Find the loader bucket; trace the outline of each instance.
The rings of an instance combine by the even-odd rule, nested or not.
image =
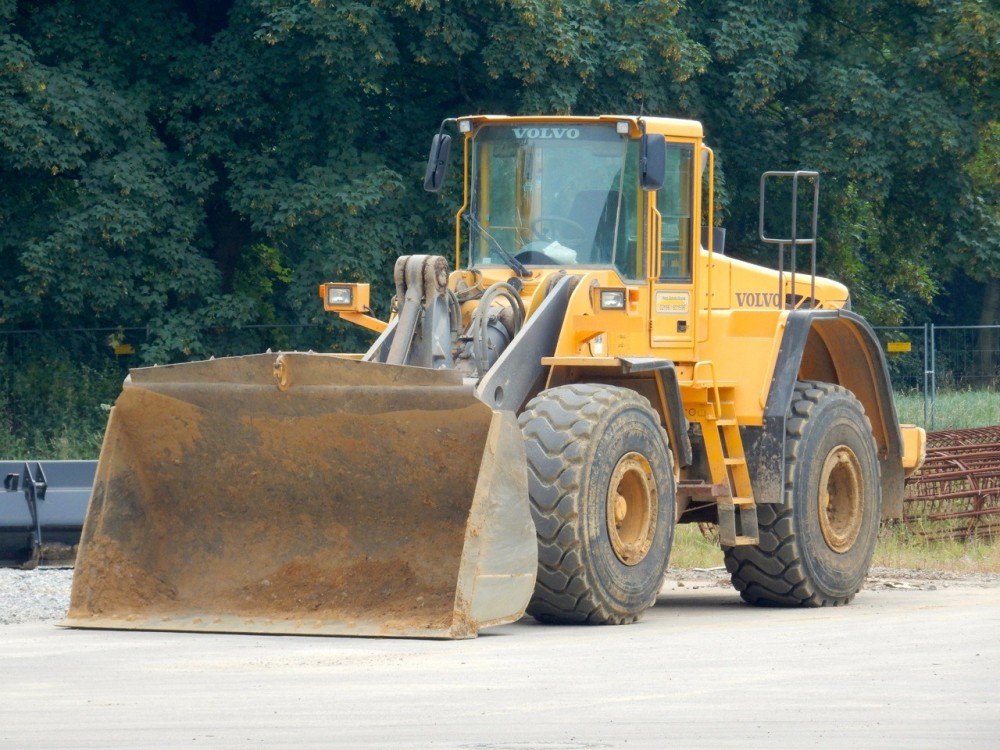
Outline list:
[[[444,638],[474,637],[480,628],[519,619],[532,593],[537,561],[536,541],[528,505],[527,472],[523,442],[513,414],[490,410],[454,372],[346,360],[313,352],[246,356],[133,370],[111,413],[82,536],[66,626],[93,628]]]

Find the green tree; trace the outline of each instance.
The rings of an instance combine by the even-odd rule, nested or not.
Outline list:
[[[752,245],[755,175],[766,168],[814,168],[823,172],[822,265],[828,274],[840,277],[850,285],[860,309],[878,323],[893,324],[923,317],[925,307],[941,289],[948,272],[941,262],[956,245],[959,229],[970,217],[960,206],[972,198],[963,167],[976,152],[981,124],[996,119],[999,39],[997,4],[972,0],[851,3],[837,0],[736,3],[727,1],[690,3],[690,16],[706,20],[704,38],[714,57],[702,82],[703,92],[716,91],[719,105],[703,112],[712,134],[721,144],[722,160],[732,195],[729,218],[736,226],[737,251],[753,256],[759,253]]]
[[[255,323],[328,324],[340,347],[362,345],[359,335],[323,317],[315,296],[316,283],[330,277],[372,280],[379,311],[386,311],[391,263],[402,252],[450,252],[453,193],[434,199],[418,190],[427,138],[445,116],[472,112],[535,113],[652,112],[701,118],[717,151],[731,248],[743,257],[770,259],[754,238],[757,178],[764,168],[811,167],[823,172],[822,269],[850,283],[859,308],[881,324],[918,317],[959,266],[972,274],[991,265],[989,212],[977,208],[990,189],[970,171],[987,125],[996,121],[997,23],[995,1],[902,2],[679,0],[373,0],[366,2],[311,0],[154,0],[137,8],[120,0],[24,2],[1,1],[0,72],[1,255],[8,272],[0,282],[0,326],[149,325],[153,336],[144,356],[163,361],[253,345],[232,331]]]
[[[718,188],[731,253],[770,264],[775,258],[756,241],[758,175],[765,169],[803,167],[822,171],[821,271],[850,285],[856,307],[876,323],[922,322],[930,314],[968,321],[968,299],[982,299],[979,321],[995,322],[1000,282],[997,149],[1000,13],[995,0],[871,0],[746,0],[152,0],[139,4],[117,0],[0,0],[0,263],[0,329],[149,328],[138,357],[149,363],[260,350],[266,346],[356,349],[370,340],[366,333],[322,314],[315,285],[333,278],[372,281],[375,312],[387,312],[394,259],[402,253],[451,253],[458,179],[436,198],[419,189],[429,136],[445,117],[471,113],[652,113],[701,119],[718,157]],[[77,341],[52,360],[86,362],[90,373],[106,373]],[[9,388],[0,415],[18,425]],[[107,348],[122,336],[100,334],[87,345]],[[262,335],[255,326],[296,326]],[[67,371],[40,365],[32,373]]]
[[[984,128],[979,150],[966,169],[970,187],[963,195],[959,209],[962,213],[956,240],[949,253],[949,261],[955,265],[957,273],[962,273],[982,287],[982,299],[976,323],[982,326],[1000,326],[1000,123],[994,121]],[[984,375],[995,375],[1000,365],[1000,332],[994,328],[981,328],[978,344],[980,372]]]
[[[217,271],[203,253],[206,242],[199,197],[210,177],[196,164],[172,154],[157,132],[157,112],[168,117],[170,106],[164,81],[177,81],[179,64],[174,53],[191,27],[170,3],[152,3],[133,9],[111,2],[23,4],[6,3],[2,6],[6,29],[0,38],[0,167],[5,185],[0,198],[0,255],[8,272],[0,283],[0,319],[4,326],[134,325],[162,315],[169,309],[192,309],[217,306]]]

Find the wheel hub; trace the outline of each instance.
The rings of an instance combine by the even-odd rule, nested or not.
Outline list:
[[[624,455],[618,462],[612,474],[607,497],[607,524],[610,541],[615,554],[623,564],[633,566],[642,561],[651,548],[656,527],[657,505],[657,492],[655,479],[648,461],[639,453],[631,452]]]
[[[827,544],[834,552],[844,553],[850,550],[857,539],[861,529],[864,512],[864,485],[859,460],[850,448],[842,445],[832,450],[824,463],[820,479],[819,494],[819,517],[822,534]]]

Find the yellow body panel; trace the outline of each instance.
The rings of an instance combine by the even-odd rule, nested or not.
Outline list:
[[[924,429],[914,425],[901,425],[901,431],[903,439],[903,466],[905,474],[909,476],[922,466],[926,457],[926,433]]]
[[[635,136],[641,132],[640,119],[648,132],[659,133],[669,137],[680,137],[700,140],[704,134],[701,122],[676,118],[660,117],[640,117],[632,115],[605,115],[585,117],[577,116],[530,116],[476,115],[459,118],[459,123],[466,122],[470,123],[473,129],[487,123],[516,125],[549,124],[580,125],[594,123],[605,123],[628,122],[630,126],[630,135]]]
[[[777,272],[714,254],[715,278],[726,282],[722,287],[730,290],[714,309],[693,310],[691,285],[639,284],[626,282],[612,269],[562,269],[558,271],[533,269],[532,279],[526,281],[522,294],[529,316],[543,298],[547,279],[556,273],[580,275],[580,282],[572,295],[554,355],[545,362],[551,365],[604,367],[608,357],[655,357],[673,361],[683,384],[705,388],[706,376],[694,374],[694,363],[712,361],[717,385],[735,387],[733,395],[737,417],[743,424],[759,424],[788,311],[771,304],[777,297]],[[657,334],[664,322],[695,318],[702,337],[673,340]],[[835,282],[817,279],[816,295],[823,306],[840,307],[846,298],[846,288]],[[625,287],[629,298],[624,310],[600,310],[594,290]],[[509,268],[481,268],[483,286],[510,278]],[[689,295],[688,307],[681,312],[662,301],[666,295]],[[807,277],[796,284],[797,294],[809,294],[809,281]],[[773,292],[757,291],[766,289],[773,281]],[[791,285],[786,281],[785,289],[790,293]]]

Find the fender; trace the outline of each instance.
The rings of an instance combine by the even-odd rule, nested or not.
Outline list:
[[[902,463],[902,441],[886,359],[873,329],[863,318],[849,311],[842,310],[795,310],[788,316],[774,368],[761,428],[744,428],[744,441],[752,447],[747,451],[756,502],[788,502],[791,498],[782,494],[782,480],[769,468],[784,463],[785,424],[796,380],[816,380],[838,384],[851,391],[863,406],[871,424],[880,464],[883,520],[902,517],[904,478]]]

